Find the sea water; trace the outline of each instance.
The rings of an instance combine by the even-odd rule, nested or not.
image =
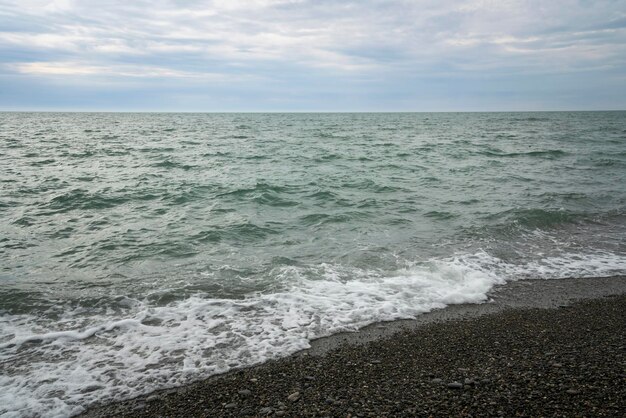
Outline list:
[[[127,398],[286,355],[309,346],[312,339],[382,321],[407,318],[451,304],[484,302],[493,285],[521,279],[550,279],[626,274],[626,112],[560,112],[552,113],[238,114],[0,113],[0,416],[71,416],[91,404]]]

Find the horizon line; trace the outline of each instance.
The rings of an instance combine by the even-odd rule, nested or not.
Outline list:
[[[419,113],[551,113],[568,112],[572,113],[577,112],[625,112],[626,108],[622,109],[588,109],[542,110],[435,110],[431,111],[419,110],[412,111],[408,110],[398,111],[348,111],[312,110],[308,111],[288,110],[260,110],[248,111],[244,110],[236,111],[232,110],[228,111],[195,111],[153,110],[49,110],[10,110],[0,109],[0,113],[105,113],[141,113],[148,114],[152,113],[183,114],[313,114],[369,114],[404,113],[408,114]]]

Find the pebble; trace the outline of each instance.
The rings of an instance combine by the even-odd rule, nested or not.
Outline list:
[[[152,395],[146,398],[147,403],[148,402],[152,402],[157,400],[160,398],[156,395]]]
[[[316,380],[315,379],[315,377],[313,376],[308,375],[303,377],[305,378],[303,379],[310,381]]]
[[[288,396],[288,400],[292,402],[293,402],[297,401],[300,397],[300,393],[298,392],[294,392]]]
[[[439,384],[443,383],[443,380],[440,378],[435,378],[431,380],[431,383],[435,384]]]
[[[458,382],[452,382],[447,384],[447,387],[451,389],[462,389],[464,385]]]
[[[279,416],[283,416],[287,413],[284,411],[278,411],[274,413],[276,414],[274,415]]]
[[[239,390],[238,393],[242,396],[247,397],[251,395],[252,393],[251,391],[247,389],[242,389],[244,390]]]
[[[580,393],[580,391],[575,389],[569,389],[565,392],[571,395],[575,395]]]
[[[264,407],[259,410],[259,414],[263,416],[265,416],[270,415],[273,411],[274,410],[270,407]]]
[[[237,404],[235,403],[229,403],[224,406],[225,409],[233,409],[237,407]]]

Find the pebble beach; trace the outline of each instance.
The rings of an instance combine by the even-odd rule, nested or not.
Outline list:
[[[626,409],[625,365],[626,341],[626,277],[615,278],[535,282],[531,284],[521,282],[492,293],[491,304],[462,306],[425,315],[421,321],[394,322],[370,327],[360,333],[331,337],[331,342],[322,340],[311,349],[287,358],[232,372],[181,388],[158,392],[125,402],[99,406],[86,412],[82,417],[212,417],[259,416],[318,417],[505,416],[571,416],[621,417]],[[579,289],[580,294],[559,291],[565,287]],[[519,288],[530,286],[524,302]],[[531,291],[540,291],[537,298],[527,298]]]

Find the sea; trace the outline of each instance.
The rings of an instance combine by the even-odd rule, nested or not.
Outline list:
[[[312,339],[358,329],[371,323],[411,318],[452,304],[488,302],[490,288],[512,281],[626,275],[626,112],[373,113],[210,113],[0,113],[0,417],[69,417],[96,403],[125,399],[285,356],[309,347]]]

